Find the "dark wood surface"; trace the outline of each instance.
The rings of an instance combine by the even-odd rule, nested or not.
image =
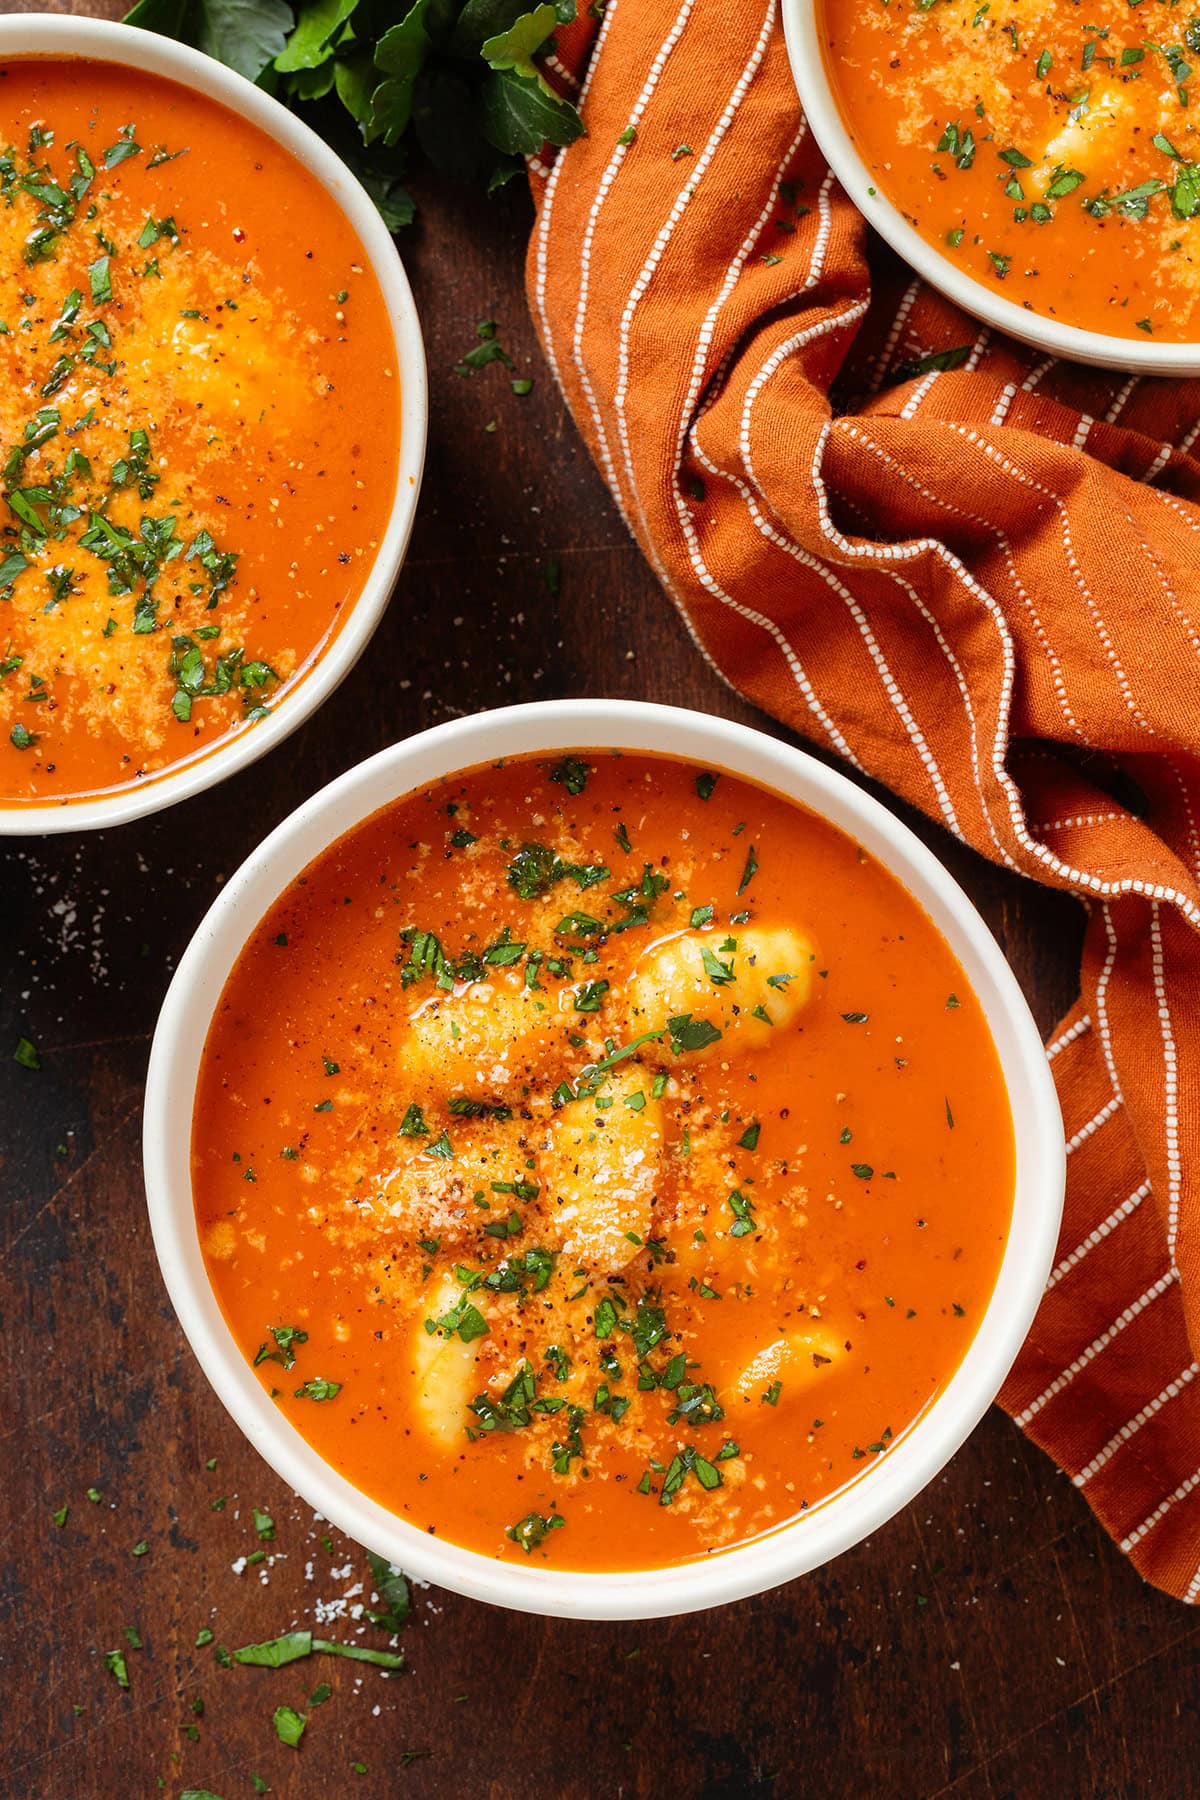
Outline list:
[[[253,1793],[252,1770],[279,1796],[493,1796],[879,1796],[1159,1797],[1200,1795],[1200,1619],[1138,1580],[1064,1478],[995,1410],[933,1486],[877,1536],[830,1567],[771,1594],[706,1615],[653,1624],[577,1625],[506,1614],[433,1589],[416,1589],[405,1674],[392,1679],[326,1658],[278,1671],[219,1667],[198,1632],[233,1646],[318,1621],[368,1577],[364,1554],[293,1499],[230,1424],[185,1346],[157,1272],[144,1210],[139,1151],[140,1100],[151,1031],[173,965],[216,890],[260,838],[314,788],[380,746],[449,716],[521,700],[588,694],[654,697],[768,725],[708,672],[617,518],[539,359],[520,284],[529,200],[513,190],[492,201],[420,187],[421,219],[403,245],[425,327],[433,398],[428,466],[415,541],[389,614],[361,666],[313,721],[254,769],[174,811],[108,834],[5,842],[0,854],[0,1540],[0,1792],[9,1800],[86,1800],[207,1789],[227,1800]],[[996,872],[923,823],[918,826],[982,906],[1046,1029],[1072,996],[1079,923],[1074,906]],[[486,316],[536,385],[519,400],[498,366],[465,380],[451,371]],[[300,1707],[320,1680],[332,1685],[297,1751],[277,1743],[270,1716],[280,1702]],[[267,1563],[252,1567],[255,1505],[277,1521]],[[20,1034],[35,1040],[44,1066],[35,1075],[10,1060]],[[125,1647],[130,1687],[121,1692],[103,1657]],[[540,572],[551,559],[562,566],[561,597],[551,600]]]

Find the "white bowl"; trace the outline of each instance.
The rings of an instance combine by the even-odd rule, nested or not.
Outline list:
[[[854,137],[845,122],[830,83],[817,14],[817,0],[782,0],[783,23],[793,76],[807,121],[821,150],[840,183],[870,225],[893,247],[915,272],[969,313],[1012,337],[1050,354],[1107,368],[1150,375],[1200,375],[1200,343],[1167,344],[1128,339],[1080,328],[1026,309],[968,275],[912,227],[877,184],[879,180],[861,156]]]
[[[997,1393],[1023,1341],[1045,1286],[1059,1228],[1065,1173],[1062,1121],[1040,1039],[1018,985],[981,917],[935,856],[878,802],[808,755],[759,732],[697,712],[626,701],[592,700],[521,706],[452,721],[385,750],[335,780],[279,825],[230,880],[195,933],[166,996],[152,1046],[145,1102],[144,1169],[154,1242],[169,1293],[194,1352],[220,1398],[260,1454],[291,1487],[352,1537],[418,1576],[478,1599],[540,1614],[578,1618],[650,1618],[701,1609],[767,1589],[820,1565],[865,1537],[912,1499],[957,1450]],[[1016,1167],[1012,1224],[995,1289],[959,1369],[921,1417],[858,1481],[806,1515],[750,1543],[683,1566],[598,1574],[506,1563],[428,1535],[360,1491],[310,1447],[269,1398],[230,1333],[206,1273],[194,1213],[190,1163],[193,1106],[204,1041],[226,981],[246,941],[279,895],[335,840],[385,805],[454,772],[507,756],[596,747],[660,753],[742,776],[798,800],[858,841],[899,879],[943,933],[984,1008],[1003,1068],[1015,1129]]]
[[[321,182],[352,226],[382,292],[394,335],[402,412],[396,488],[386,529],[361,591],[332,640],[284,688],[271,714],[139,783],[82,800],[0,804],[0,836],[63,833],[116,825],[174,804],[216,784],[265,754],[309,717],[349,673],[377,627],[392,592],[412,528],[424,461],[427,420],[426,368],[421,331],[412,295],[398,252],[372,201],[341,159],[279,102],[238,74],[204,55],[151,32],[95,19],[57,15],[10,14],[0,18],[0,66],[25,57],[87,58],[161,76],[223,105],[270,136]]]

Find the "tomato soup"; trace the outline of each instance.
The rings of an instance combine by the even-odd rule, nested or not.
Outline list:
[[[314,660],[359,593],[389,519],[396,482],[401,408],[393,339],[382,295],[357,237],[326,189],[273,140],[224,108],[176,84],[105,63],[27,59],[0,68],[0,440],[0,803],[64,801],[142,781],[261,719]]]
[[[345,835],[283,895],[249,940],[223,992],[207,1039],[195,1104],[192,1161],[198,1227],[210,1277],[233,1334],[279,1408],[331,1465],[416,1527],[491,1555],[591,1570],[659,1566],[708,1555],[795,1519],[874,1466],[946,1385],[977,1329],[998,1272],[1010,1219],[1015,1153],[1005,1086],[984,1016],[947,944],[912,898],[853,841],[798,806],[735,777],[654,757],[587,751],[474,769],[397,802]]]
[[[843,117],[879,187],[916,229],[959,268],[1025,308],[1092,331],[1178,343],[1200,340],[1200,17],[1165,0],[1101,0],[1085,9],[1054,0],[885,0],[867,7],[854,0],[817,0],[827,68]]]

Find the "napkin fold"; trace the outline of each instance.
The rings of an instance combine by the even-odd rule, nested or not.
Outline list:
[[[528,295],[548,360],[621,512],[704,658],[752,701],[916,805],[987,857],[1082,898],[1089,913],[1079,1001],[1048,1046],[1068,1134],[1068,1192],[1058,1259],[1032,1333],[1001,1398],[1020,1426],[1072,1476],[1112,1535],[1146,1578],[1189,1603],[1200,1599],[1200,1207],[1195,1187],[1200,1121],[1200,493],[1200,384],[1116,377],[1042,357],[990,332],[925,287],[873,242],[809,136],[793,86],[775,0],[607,0],[599,16],[562,30],[549,70],[581,104],[588,136],[530,167],[538,213],[528,255]]]

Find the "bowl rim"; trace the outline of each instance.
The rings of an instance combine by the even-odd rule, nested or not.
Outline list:
[[[932,851],[875,798],[806,752],[744,725],[690,710],[635,701],[594,699],[517,706],[449,721],[392,745],[333,780],[276,827],[230,878],[198,927],[169,986],[154,1035],[146,1084],[143,1145],[147,1205],[160,1268],[180,1322],[205,1375],[238,1425],[275,1472],[325,1518],[415,1576],[486,1602],[551,1616],[610,1620],[670,1616],[746,1597],[802,1574],[859,1542],[908,1503],[944,1466],[994,1399],[1022,1343],[1044,1289],[1058,1237],[1066,1164],[1061,1115],[1042,1042],[1018,984],[981,916]],[[381,807],[446,775],[504,757],[592,748],[647,752],[729,771],[791,796],[861,841],[923,905],[956,953],[986,1013],[1008,1086],[1017,1147],[1012,1225],[996,1285],[961,1364],[942,1392],[862,1478],[813,1511],[741,1546],[670,1568],[600,1574],[512,1564],[428,1535],[370,1498],[324,1461],[275,1408],[232,1337],[204,1268],[192,1199],[190,1148],[194,1094],[204,1041],[227,977],[244,943],[278,895],[323,850]]]
[[[62,834],[118,825],[183,801],[251,765],[309,718],[350,672],[375,631],[390,600],[412,530],[424,463],[428,416],[426,361],[417,311],[400,255],[373,202],[343,160],[284,105],[235,71],[196,50],[146,30],[105,20],[66,15],[17,13],[0,16],[0,62],[57,58],[102,61],[164,78],[222,105],[268,135],[320,182],[351,225],[378,282],[392,328],[401,398],[401,422],[395,490],[385,531],[358,596],[346,610],[335,634],[315,653],[269,716],[233,732],[137,785],[101,791],[88,798],[0,803],[0,837]]]
[[[991,291],[985,284],[959,270],[941,250],[920,235],[879,187],[844,120],[829,77],[818,20],[818,0],[781,0],[785,37],[795,86],[814,138],[841,185],[868,222],[918,275],[964,310],[987,325],[1052,356],[1113,370],[1159,376],[1193,376],[1200,373],[1200,343],[1169,344],[1128,339],[1075,326],[1029,310]]]

